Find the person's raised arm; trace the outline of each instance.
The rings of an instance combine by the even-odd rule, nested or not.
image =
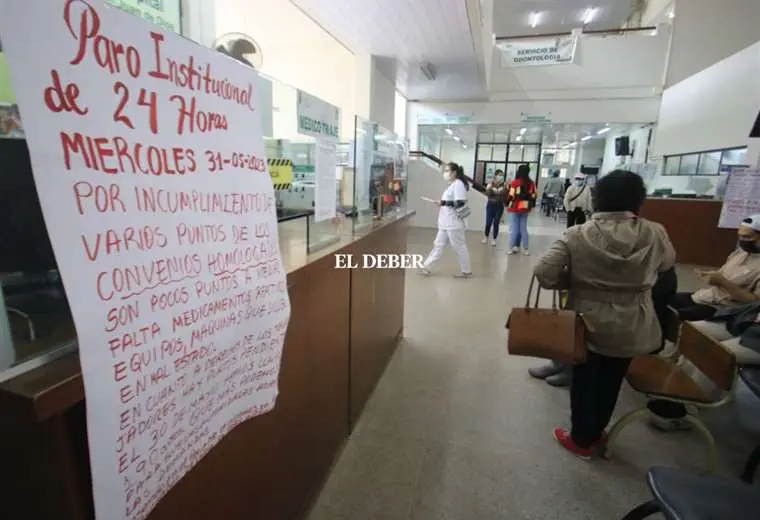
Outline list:
[[[560,290],[569,288],[569,276],[570,256],[568,247],[564,239],[559,239],[553,243],[549,250],[540,257],[534,268],[534,274],[541,287],[547,289]]]

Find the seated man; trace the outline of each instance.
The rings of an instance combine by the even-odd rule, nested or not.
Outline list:
[[[670,306],[676,310],[683,321],[699,321],[708,319],[714,316],[718,308],[734,306],[760,300],[760,214],[751,216],[742,221],[738,230],[738,248],[729,255],[724,265],[718,271],[700,271],[699,276],[710,286],[692,293],[677,293],[670,302]]]

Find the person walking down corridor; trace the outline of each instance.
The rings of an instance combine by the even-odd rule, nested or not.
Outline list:
[[[567,227],[569,228],[575,225],[586,223],[587,218],[593,212],[592,197],[591,190],[587,185],[583,174],[579,173],[574,176],[573,182],[566,192],[564,198],[564,206],[567,213]]]
[[[517,170],[515,178],[510,185],[506,201],[508,210],[511,216],[511,237],[509,254],[516,254],[522,251],[525,256],[529,254],[528,218],[531,211],[535,206],[537,197],[536,186],[530,177],[530,167],[526,164],[521,164]]]
[[[569,308],[583,314],[587,327],[586,337],[588,353],[585,362],[574,366],[570,393],[572,429],[554,428],[553,436],[561,446],[580,458],[590,458],[605,443],[605,430],[611,420],[622,384],[632,359],[636,356],[647,355],[658,349],[661,341],[661,331],[652,297],[652,290],[660,274],[669,270],[675,265],[675,251],[663,226],[637,216],[646,196],[646,188],[641,177],[629,171],[616,170],[603,177],[597,185],[596,212],[589,223],[571,228],[537,262],[533,272],[542,288],[570,291]]]
[[[555,201],[558,201],[562,196],[565,189],[564,180],[559,177],[560,173],[558,170],[554,170],[543,188],[543,192],[541,198],[541,205],[542,211],[545,216],[551,216],[552,212],[555,207]]]
[[[465,238],[466,226],[465,218],[468,214],[467,199],[467,192],[469,188],[463,169],[458,164],[451,162],[444,167],[443,176],[449,184],[439,200],[432,203],[440,207],[438,218],[438,231],[434,241],[434,246],[423,264],[421,274],[429,277],[431,267],[440,259],[447,244],[451,245],[458,257],[460,272],[454,276],[460,278],[470,278],[472,275],[470,257]]]
[[[505,195],[504,192],[504,172],[501,170],[496,170],[493,180],[486,185],[486,194],[488,198],[486,209],[485,235],[482,241],[483,245],[487,243],[492,230],[493,228],[493,234],[490,243],[494,247],[499,234],[500,222],[504,212]]]

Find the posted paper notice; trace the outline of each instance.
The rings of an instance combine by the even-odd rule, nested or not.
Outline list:
[[[43,212],[77,330],[85,391],[95,510],[98,520],[144,520],[166,492],[236,425],[275,407],[282,349],[290,312],[285,275],[279,249],[275,199],[261,135],[256,71],[98,0],[0,0],[0,32],[10,65]]]
[[[336,145],[333,141],[322,139],[318,139],[316,145],[315,184],[315,222],[329,220],[336,216],[337,192],[336,161]]]
[[[719,219],[719,227],[734,229],[738,228],[742,220],[753,214],[760,213],[760,171],[755,169],[732,169],[726,187]]]

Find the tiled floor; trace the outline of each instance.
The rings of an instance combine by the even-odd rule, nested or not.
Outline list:
[[[631,425],[621,436],[614,460],[582,462],[562,451],[551,438],[551,427],[568,421],[568,392],[529,378],[525,370],[537,361],[507,357],[505,322],[509,308],[523,301],[533,260],[562,230],[550,220],[532,222],[534,257],[506,257],[503,243],[495,248],[481,244],[477,233],[468,237],[475,277],[469,280],[455,280],[456,261],[449,250],[434,276],[426,279],[409,273],[407,284],[405,337],[363,414],[309,520],[555,520],[611,520],[621,518],[631,507],[649,498],[644,476],[648,466],[658,464],[700,469],[705,454],[700,436],[690,432],[659,434],[643,424]],[[760,403],[742,387],[735,403],[706,416],[720,446],[722,470],[735,475],[753,443],[760,439]],[[435,231],[412,229],[409,244],[411,252],[428,253]],[[633,408],[641,399],[626,388],[618,408],[618,415]],[[683,268],[682,283],[694,283],[689,268]]]

